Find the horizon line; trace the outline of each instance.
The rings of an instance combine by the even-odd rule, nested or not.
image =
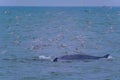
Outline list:
[[[76,6],[78,5],[74,6],[67,6],[69,5],[65,6],[61,6],[57,5],[59,6],[53,5],[52,6],[50,5],[45,6],[47,5],[39,5],[41,6],[37,5],[0,5],[0,7],[120,7],[120,6],[114,5],[115,6],[111,5],[104,5],[106,6],[102,5],[104,6],[100,5],[92,5],[84,6],[86,5],[82,6],[83,5]]]

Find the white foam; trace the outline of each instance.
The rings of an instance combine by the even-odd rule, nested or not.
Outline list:
[[[107,60],[108,59],[109,60],[113,60],[114,58],[112,56],[108,56]]]
[[[39,59],[46,60],[51,60],[51,56],[47,56],[41,55],[40,54]]]

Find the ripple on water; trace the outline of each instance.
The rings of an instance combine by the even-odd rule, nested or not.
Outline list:
[[[41,80],[39,79],[41,78],[37,77],[27,76],[29,77],[24,77],[21,79],[19,80]],[[44,80],[43,78],[42,80]]]

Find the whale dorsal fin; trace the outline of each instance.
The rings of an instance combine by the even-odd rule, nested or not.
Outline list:
[[[58,58],[57,57],[53,59],[53,62],[57,62]]]
[[[102,57],[107,58],[111,55],[109,54],[106,54],[106,55]]]

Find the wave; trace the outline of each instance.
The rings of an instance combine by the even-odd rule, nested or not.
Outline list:
[[[42,55],[38,56],[40,60],[52,60],[52,57],[50,56],[49,56]]]

